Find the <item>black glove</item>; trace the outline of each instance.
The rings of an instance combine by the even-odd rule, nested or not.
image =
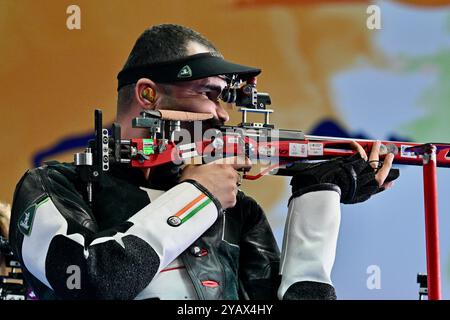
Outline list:
[[[337,185],[341,190],[341,203],[347,204],[351,204],[365,201],[373,195],[385,189],[379,186],[375,178],[375,172],[368,162],[363,159],[359,153],[356,154],[347,158],[338,158],[323,162],[312,164],[308,164],[297,172],[293,177],[291,181],[292,190],[293,194],[300,192],[304,189],[311,186],[326,183]],[[391,169],[385,181],[386,182],[393,181],[399,177],[399,169]]]

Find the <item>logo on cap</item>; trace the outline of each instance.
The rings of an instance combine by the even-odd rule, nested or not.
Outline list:
[[[192,71],[189,65],[184,65],[186,66],[182,67],[177,76],[179,78],[187,78],[192,77]]]

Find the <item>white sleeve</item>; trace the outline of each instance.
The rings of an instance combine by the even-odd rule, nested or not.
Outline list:
[[[213,200],[191,183],[184,182],[169,190],[133,216],[128,220],[134,224],[126,233],[132,234],[146,241],[156,252],[160,259],[160,264],[158,272],[170,263],[185,250],[209,228],[216,220],[218,216],[218,209]]]
[[[61,203],[56,201],[56,195],[44,194],[39,198],[44,200],[32,204],[21,215],[18,221],[21,236],[17,240],[25,268],[42,283],[63,297],[93,297],[121,299],[132,298],[143,289],[160,270],[164,268],[201,236],[217,219],[220,206],[214,198],[199,185],[187,182],[183,182],[174,187],[140,210],[122,225],[94,235],[86,233],[83,228],[77,226],[74,219],[68,219],[65,213],[69,208],[61,207]],[[69,290],[66,285],[67,267],[73,265],[78,266],[83,274],[81,290]],[[112,291],[106,289],[112,286],[120,288]],[[73,215],[76,209],[72,207],[70,209]],[[88,241],[94,237],[93,242]]]
[[[336,247],[340,222],[340,189],[334,185],[333,188],[325,187],[318,190],[308,192],[292,198],[289,204],[289,210],[286,222],[283,242],[280,272],[282,276],[281,283],[278,292],[279,299],[283,299],[284,294],[292,284],[302,281],[308,281],[324,283],[332,285],[331,278],[331,271],[334,263]]]

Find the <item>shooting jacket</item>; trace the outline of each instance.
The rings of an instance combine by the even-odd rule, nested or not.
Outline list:
[[[194,299],[276,299],[280,280],[279,271],[280,253],[268,222],[260,206],[251,198],[240,192],[237,197],[237,204],[234,208],[223,211],[218,202],[207,190],[194,181],[178,183],[179,168],[171,166],[162,167],[152,175],[151,182],[145,179],[142,171],[122,165],[113,165],[94,187],[94,201],[91,208],[86,202],[86,183],[82,181],[76,167],[71,164],[53,162],[27,172],[17,185],[14,197],[10,233],[12,245],[24,268],[24,275],[40,299],[135,299],[160,298],[148,289],[156,275],[172,270],[166,267],[176,259],[187,273],[195,292]],[[163,190],[158,197],[154,197],[156,190]]]

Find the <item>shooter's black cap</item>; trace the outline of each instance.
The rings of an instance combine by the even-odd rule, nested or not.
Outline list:
[[[223,75],[228,76],[233,75],[237,75],[243,80],[254,77],[260,74],[262,70],[255,68],[237,64],[227,61],[220,57],[215,56],[210,53],[200,53],[176,60],[140,66],[124,69],[117,75],[118,83],[118,90],[122,87],[129,84],[135,83],[141,78],[149,78],[156,82],[165,83],[194,80],[214,76]]]

